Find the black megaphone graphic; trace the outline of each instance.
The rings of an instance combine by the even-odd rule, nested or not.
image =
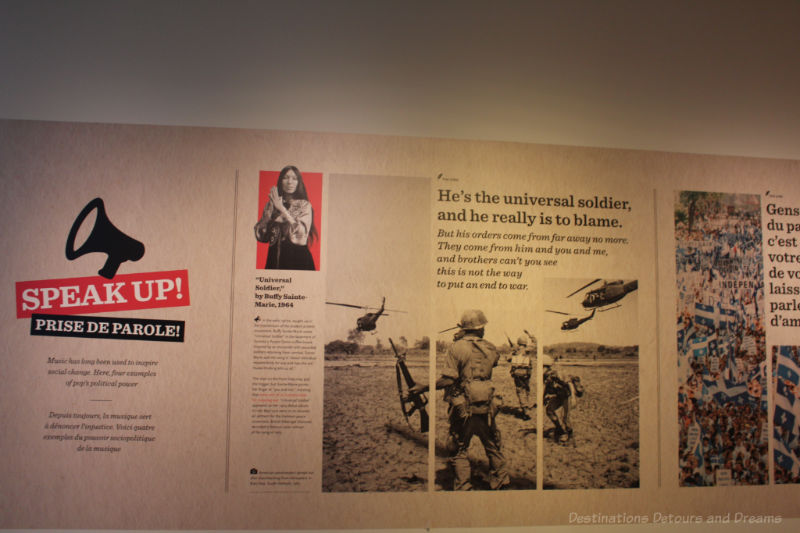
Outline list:
[[[121,263],[128,261],[138,261],[144,254],[145,248],[143,243],[127,235],[115,227],[108,218],[101,198],[95,198],[86,205],[75,220],[69,233],[66,245],[66,256],[68,260],[73,260],[85,254],[93,252],[102,252],[107,254],[107,259],[103,267],[97,273],[108,279],[113,279]],[[96,208],[97,211],[95,223],[90,235],[80,247],[75,251],[75,238],[80,227],[88,215]]]

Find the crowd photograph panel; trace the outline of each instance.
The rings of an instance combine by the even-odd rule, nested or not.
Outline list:
[[[677,288],[677,322],[679,486],[763,485],[769,483],[767,395],[768,388],[764,314],[764,281],[762,250],[761,198],[756,195],[693,191],[678,191],[675,198],[675,257]]]

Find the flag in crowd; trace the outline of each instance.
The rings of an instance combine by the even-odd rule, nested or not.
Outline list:
[[[800,366],[795,358],[797,347],[783,346],[774,348],[774,368],[775,384],[773,426],[773,444],[777,483],[796,483],[800,481],[800,402],[796,401],[800,383]],[[784,475],[779,475],[782,469]]]

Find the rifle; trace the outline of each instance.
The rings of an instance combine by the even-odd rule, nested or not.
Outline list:
[[[535,341],[535,337],[526,329],[523,329],[523,330],[529,338],[531,341]]]
[[[396,359],[396,363],[395,367],[398,392],[400,400],[401,409],[408,425],[411,427],[409,416],[418,410],[420,414],[420,431],[424,433],[428,431],[429,427],[429,417],[426,409],[427,397],[423,394],[413,395],[404,401],[404,389],[403,382],[405,382],[405,388],[407,389],[415,386],[415,382],[412,377],[405,363],[406,357],[406,353],[400,354],[391,338],[389,338],[390,343],[395,354]],[[410,403],[410,409],[406,406]]]
[[[505,335],[510,346],[512,350],[514,349],[514,345],[512,341],[506,332]]]

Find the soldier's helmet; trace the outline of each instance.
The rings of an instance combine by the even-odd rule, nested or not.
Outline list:
[[[553,366],[554,362],[554,360],[551,356],[547,354],[543,354],[542,357],[542,364],[544,367],[548,367]]]
[[[517,341],[517,344],[521,346],[527,346],[527,340],[524,336],[520,336]]]
[[[472,310],[466,310],[462,315],[458,327],[465,330],[476,330],[485,326],[488,322],[484,314],[481,310],[474,309]]]

